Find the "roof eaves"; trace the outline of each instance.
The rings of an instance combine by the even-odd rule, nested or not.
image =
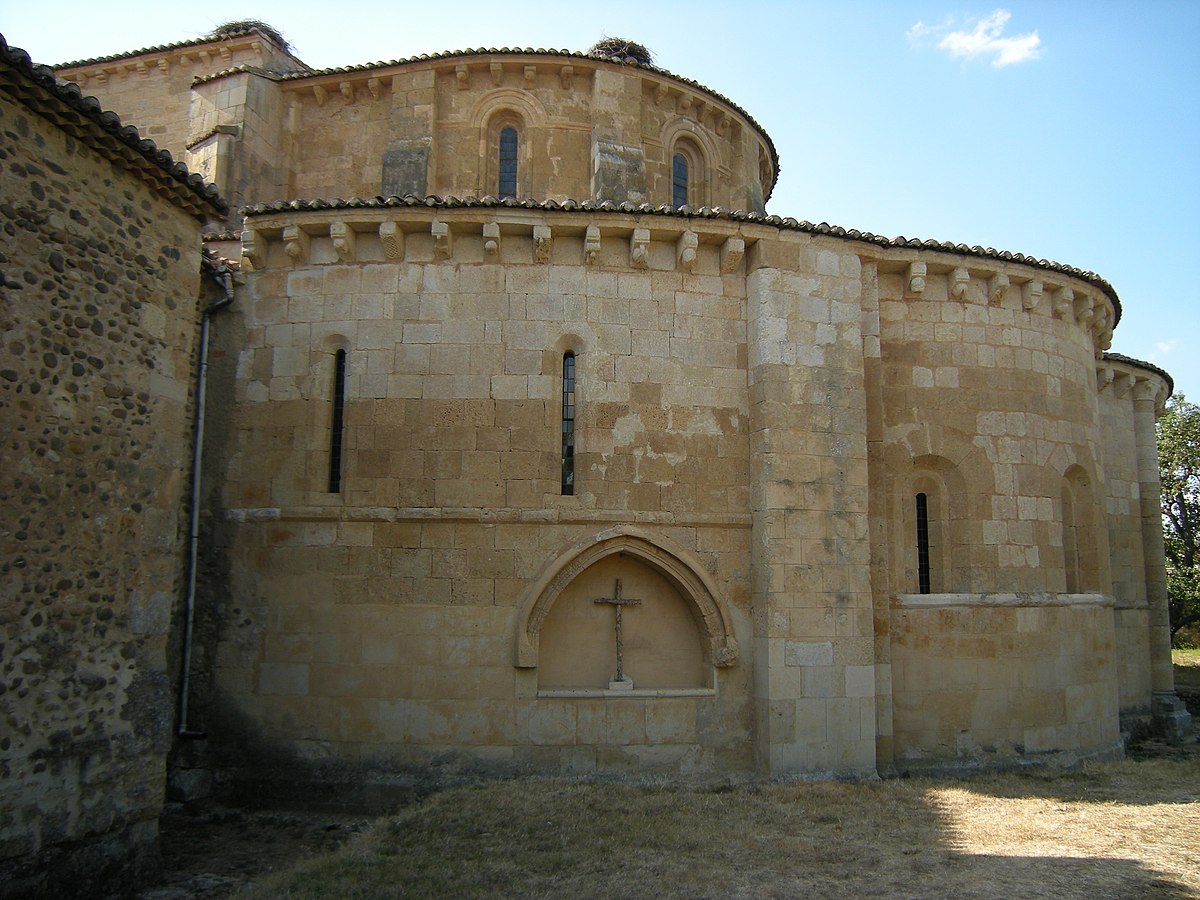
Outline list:
[[[1104,361],[1119,363],[1143,369],[1159,376],[1165,380],[1168,388],[1167,399],[1174,394],[1174,382],[1172,377],[1168,372],[1154,364],[1118,353],[1112,352],[1104,352],[1103,357]]]
[[[467,208],[509,208],[559,212],[602,212],[684,218],[724,220],[770,226],[785,230],[838,237],[865,243],[886,249],[912,249],[951,253],[1031,266],[1086,281],[1106,294],[1114,305],[1115,314],[1114,327],[1121,317],[1120,300],[1111,284],[1096,273],[1048,260],[991,248],[903,237],[889,238],[856,229],[740,210],[728,210],[721,207],[700,207],[640,204],[590,200],[540,201],[492,197],[420,196],[410,194],[401,196],[326,200],[322,199],[281,201],[244,207],[239,211],[247,217],[299,211],[315,211],[353,209],[379,209],[421,206],[440,209]]]
[[[218,44],[230,40],[246,37],[252,34],[271,40],[270,36],[255,28],[249,28],[232,32],[220,37],[205,36],[189,40],[153,46],[111,55],[61,63],[51,67],[56,70],[77,68],[87,66],[95,66],[144,55],[166,53],[207,44]],[[299,65],[307,67],[301,60],[292,56]],[[286,48],[281,48],[290,55],[291,51]]]
[[[87,133],[73,135],[103,150],[114,162],[125,165],[156,190],[169,196],[179,205],[200,218],[226,214],[229,206],[214,187],[173,159],[168,151],[159,149],[153,141],[141,137],[134,125],[123,125],[117,114],[103,109],[96,97],[84,96],[77,85],[57,79],[50,68],[34,64],[26,51],[8,45],[0,33],[0,69],[7,68],[14,73],[16,82],[0,85],[25,105],[61,127],[76,131],[75,124],[82,123]]]

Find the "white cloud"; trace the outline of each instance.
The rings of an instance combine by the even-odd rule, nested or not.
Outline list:
[[[948,52],[952,58],[970,60],[990,58],[993,66],[998,68],[1035,59],[1041,55],[1041,41],[1036,31],[1012,37],[1004,37],[1003,32],[1012,15],[1007,10],[999,9],[982,19],[967,22],[965,28],[954,30],[954,20],[948,20],[941,25],[929,26],[920,20],[908,30],[907,37],[913,43],[923,43],[926,38],[937,39],[937,47]]]
[[[1178,339],[1171,339],[1157,342],[1154,347],[1155,353],[1155,357],[1159,357],[1164,356],[1172,352],[1179,343]]]

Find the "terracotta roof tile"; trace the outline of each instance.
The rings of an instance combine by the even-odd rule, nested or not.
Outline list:
[[[1121,354],[1110,352],[1105,352],[1102,358],[1106,361],[1121,363],[1143,369],[1158,375],[1166,381],[1168,390],[1167,396],[1168,398],[1174,393],[1174,384],[1172,376],[1163,369],[1151,363]]]
[[[590,200],[540,201],[491,197],[418,196],[410,194],[402,196],[323,200],[296,200],[261,203],[242,208],[241,212],[248,217],[295,211],[314,211],[348,209],[379,209],[422,206],[445,209],[482,207],[489,208],[511,208],[561,212],[603,212],[685,218],[715,219],[766,225],[786,230],[840,237],[891,249],[929,250],[1017,263],[1058,273],[1086,281],[1105,293],[1114,304],[1116,325],[1121,316],[1121,305],[1114,288],[1099,275],[1060,263],[1008,251],[933,240],[912,239],[902,236],[891,238],[826,223],[817,224],[793,218],[720,208],[640,204]]]
[[[122,124],[118,114],[103,109],[96,97],[83,95],[77,85],[58,80],[50,68],[34,64],[26,52],[9,46],[0,33],[0,89],[13,95],[26,106],[94,146],[116,163],[124,165],[156,190],[168,196],[195,215],[202,217],[225,213],[229,206],[220,196],[215,186],[206,183],[201,176],[193,173],[152,141],[141,137],[135,126]],[[80,122],[85,126],[86,134],[75,133]],[[124,147],[133,154],[121,152]]]

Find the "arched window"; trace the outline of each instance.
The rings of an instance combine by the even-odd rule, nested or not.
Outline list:
[[[518,133],[516,128],[510,125],[502,128],[499,135],[498,150],[498,189],[497,194],[499,198],[516,197],[518,180]]]
[[[927,594],[931,593],[930,533],[928,507],[928,495],[923,492],[915,494],[915,512],[917,551],[918,593]]]
[[[575,370],[576,358],[573,352],[567,351],[563,357],[563,370],[561,448],[562,474],[561,489],[562,496],[574,495],[575,433]]]
[[[673,155],[672,166],[672,205],[678,207],[687,205],[689,201],[689,160],[685,154],[678,152]]]
[[[344,418],[347,353],[346,349],[338,349],[335,355],[332,400],[331,433],[328,480],[328,493],[339,493],[341,489]]]

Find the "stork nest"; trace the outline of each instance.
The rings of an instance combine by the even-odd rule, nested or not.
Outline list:
[[[653,65],[653,58],[651,52],[642,44],[616,37],[605,37],[590,48],[589,54],[608,58],[615,57],[635,60],[638,64]]]

